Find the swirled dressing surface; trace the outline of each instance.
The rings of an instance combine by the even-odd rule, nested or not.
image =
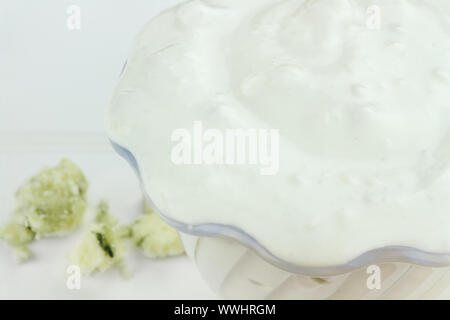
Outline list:
[[[107,119],[108,133],[111,139],[130,150],[137,158],[146,190],[159,210],[169,218],[191,225],[215,223],[233,226],[246,232],[279,258],[299,265],[320,266],[342,264],[369,250],[392,245],[408,246],[431,252],[450,253],[450,3],[446,0],[202,0],[186,2],[161,14],[144,27],[137,38],[111,104]],[[276,175],[261,175],[257,167],[248,165],[176,165],[171,161],[172,135],[177,128],[192,128],[194,121],[202,121],[204,128],[274,128],[280,131],[279,170]],[[376,8],[380,25],[370,25],[370,8]]]

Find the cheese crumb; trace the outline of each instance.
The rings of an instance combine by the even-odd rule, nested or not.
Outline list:
[[[70,264],[79,266],[83,274],[91,274],[95,272],[103,272],[114,266],[119,266],[123,271],[125,267],[124,262],[126,251],[122,238],[126,237],[129,233],[128,228],[120,226],[115,218],[109,214],[108,204],[102,200],[97,209],[97,213],[95,221],[89,225],[80,242],[72,251],[69,256]]]
[[[180,238],[176,230],[167,225],[151,208],[147,203],[146,205],[146,212],[135,221],[131,228],[131,236],[134,243],[146,256],[153,258],[162,258],[184,254],[184,249]]]
[[[34,240],[44,236],[62,235],[68,233],[80,225],[86,208],[86,195],[88,183],[84,175],[78,166],[70,160],[62,159],[57,166],[44,168],[31,178],[18,189],[15,198],[16,206],[13,215],[12,222],[0,230],[0,238],[16,248],[19,260],[24,261],[30,257],[30,252],[26,245]]]

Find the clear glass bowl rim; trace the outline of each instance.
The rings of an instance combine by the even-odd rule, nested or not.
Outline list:
[[[218,236],[233,239],[248,248],[254,251],[263,259],[279,268],[289,272],[307,276],[322,277],[339,275],[350,272],[368,265],[375,265],[388,262],[401,262],[431,267],[445,267],[450,266],[450,254],[446,253],[433,253],[420,250],[412,247],[400,246],[388,246],[368,251],[355,258],[347,263],[342,265],[322,266],[302,266],[290,263],[279,258],[270,252],[255,239],[248,234],[243,230],[232,226],[210,223],[195,225],[189,225],[171,218],[159,210],[154,204],[151,197],[147,192],[142,178],[137,160],[131,151],[110,139],[110,141],[115,151],[127,161],[131,165],[140,181],[143,192],[148,201],[157,214],[167,223],[174,228],[183,233],[201,237],[216,237]]]

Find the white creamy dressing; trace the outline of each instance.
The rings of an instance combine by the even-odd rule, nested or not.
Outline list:
[[[146,190],[159,210],[169,218],[191,225],[216,223],[234,226],[248,233],[279,258],[297,264],[318,266],[342,264],[369,250],[390,245],[409,246],[432,252],[450,252],[450,1],[438,0],[194,0],[167,11],[151,21],[139,34],[113,98],[107,121],[109,137],[131,151],[137,158]],[[176,165],[171,161],[172,133],[179,128],[191,128],[195,120],[210,128],[272,128],[280,130],[279,174],[268,176],[260,175],[257,167],[249,165]],[[367,9],[374,4],[380,9],[380,28],[369,27]]]

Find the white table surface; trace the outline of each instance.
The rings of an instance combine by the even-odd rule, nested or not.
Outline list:
[[[164,8],[181,1],[172,0],[54,0],[0,0],[0,115],[0,225],[6,222],[14,206],[13,193],[24,180],[43,166],[56,164],[61,157],[69,157],[79,164],[90,181],[89,202],[92,207],[102,198],[109,200],[112,213],[125,223],[130,222],[142,212],[142,199],[137,179],[128,164],[114,153],[103,134],[103,114],[135,34],[144,23]],[[73,292],[66,287],[67,254],[80,238],[82,232],[78,231],[65,238],[41,240],[32,244],[33,260],[23,264],[16,264],[11,248],[0,242],[0,299],[24,298],[29,299],[40,298],[71,299],[92,298],[115,299],[214,299],[215,296],[202,280],[194,265],[187,257],[159,260],[146,259],[136,250],[131,250],[127,262],[134,277],[126,280],[115,270],[82,279],[81,290]],[[71,31],[66,27],[67,6],[77,4],[81,10],[81,29]]]

